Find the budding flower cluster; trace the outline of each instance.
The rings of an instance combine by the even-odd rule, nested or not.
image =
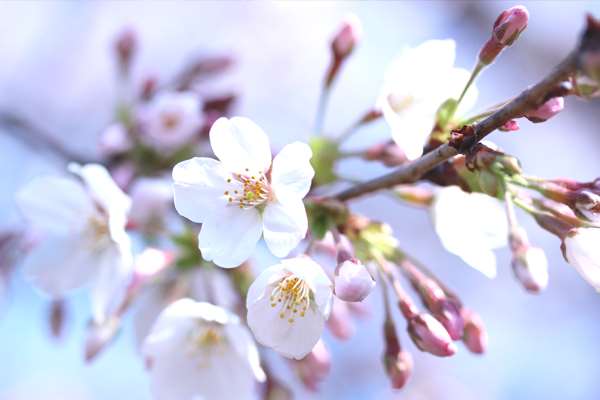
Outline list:
[[[516,6],[506,10],[501,13],[495,22],[493,28],[492,33],[490,38],[482,48],[479,54],[479,62],[484,65],[488,65],[493,62],[500,52],[506,47],[512,45],[527,26],[529,15],[527,9],[523,6]]]

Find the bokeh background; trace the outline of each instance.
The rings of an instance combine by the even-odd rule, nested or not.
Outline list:
[[[335,135],[374,103],[386,66],[404,45],[415,45],[429,38],[454,38],[457,42],[457,65],[470,68],[498,13],[515,2],[313,2],[309,3],[229,2],[0,2],[0,110],[21,114],[75,150],[93,156],[97,151],[97,136],[111,119],[117,94],[111,41],[125,25],[136,29],[142,45],[133,72],[138,81],[149,74],[169,78],[192,56],[226,54],[235,57],[236,65],[229,75],[210,85],[240,94],[235,113],[251,117],[269,133],[275,149],[294,139],[306,140],[310,132],[323,73],[329,59],[328,42],[341,19],[351,11],[362,20],[365,36],[335,85],[325,129]],[[493,282],[444,251],[425,212],[407,207],[381,196],[355,202],[355,209],[390,223],[403,246],[427,264],[463,297],[464,302],[482,314],[491,338],[487,354],[478,358],[462,348],[454,358],[440,359],[415,351],[414,376],[403,391],[391,392],[381,364],[382,339],[379,293],[371,295],[372,317],[360,323],[353,339],[339,344],[326,335],[334,353],[333,370],[318,394],[302,392],[299,398],[338,399],[600,399],[600,297],[562,259],[558,241],[522,217],[533,242],[547,249],[552,279],[547,290],[538,296],[526,295],[511,275],[508,250],[499,252],[499,276]],[[84,295],[70,301],[66,335],[60,342],[50,338],[47,325],[47,303],[16,274],[0,310],[0,399],[150,399],[147,379],[130,330],[125,330],[112,347],[89,366],[83,363],[83,334],[89,311]],[[479,109],[512,96],[542,76],[574,46],[586,11],[600,15],[599,2],[524,2],[530,11],[530,24],[523,36],[479,79]],[[490,137],[507,151],[519,157],[528,173],[547,177],[566,176],[585,181],[600,176],[600,104],[568,99],[565,111],[547,123],[534,125],[524,121],[517,133],[495,133]],[[17,139],[22,133],[4,125],[0,127],[0,219],[2,228],[21,225],[12,197],[19,186],[34,176],[61,171],[65,165]],[[364,128],[348,145],[348,149],[379,141],[390,134],[383,122]],[[339,166],[345,175],[361,179],[381,173],[382,168],[349,161]],[[414,345],[404,336],[403,344],[414,351]]]

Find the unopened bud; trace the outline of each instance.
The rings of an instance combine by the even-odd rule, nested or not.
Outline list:
[[[548,270],[548,262],[543,249],[529,246],[514,254],[512,261],[512,266],[514,274],[528,292],[534,293],[538,293],[546,288],[549,279]]]
[[[57,300],[53,300],[51,303],[49,315],[49,321],[50,329],[52,336],[56,339],[60,339],[63,335],[66,316],[67,312],[66,310],[66,306],[63,300],[59,299]]]
[[[384,360],[385,369],[390,381],[392,388],[397,389],[403,388],[411,375],[413,367],[413,361],[409,352],[401,351],[394,355],[385,355]]]
[[[528,111],[524,115],[528,120],[534,123],[538,123],[546,121],[561,112],[564,108],[564,97],[555,97],[550,99],[536,109]]]
[[[335,294],[339,299],[350,302],[359,302],[364,300],[369,294],[375,285],[375,282],[366,267],[356,259],[351,259],[344,262],[337,267],[334,282],[334,290]]]
[[[145,101],[149,101],[155,94],[158,88],[158,79],[153,76],[149,76],[144,79],[141,85],[140,96],[141,100]]]
[[[497,19],[494,24],[492,35],[494,39],[503,45],[508,46],[512,45],[522,32],[527,27],[529,15],[528,10],[523,6],[514,6],[502,12]]]
[[[381,143],[374,145],[367,149],[364,155],[364,159],[372,161],[380,161],[386,166],[391,167],[405,164],[408,160],[405,153],[400,146],[399,146],[392,141]]]
[[[107,319],[100,324],[93,322],[90,323],[87,330],[85,342],[84,356],[86,362],[90,362],[115,338],[120,326],[120,318],[112,317]]]
[[[318,385],[329,373],[331,365],[331,360],[330,355],[325,345],[322,340],[319,340],[309,354],[304,358],[296,362],[296,370],[305,387],[312,391],[316,391],[318,389]]]
[[[344,59],[350,55],[362,36],[362,27],[359,19],[355,15],[351,14],[344,19],[339,30],[334,37],[331,44],[332,53],[336,59]]]
[[[137,48],[137,39],[135,31],[133,29],[127,28],[119,34],[116,40],[115,45],[115,49],[117,56],[118,64],[120,69],[123,74],[127,74],[129,71],[133,57]]]
[[[487,333],[480,316],[471,311],[463,308],[463,318],[465,322],[464,329],[463,342],[469,351],[476,354],[483,354],[486,350],[488,339]]]
[[[592,191],[586,190],[579,190],[575,195],[575,199],[574,204],[576,212],[577,212],[590,221],[595,222],[600,222],[600,196]]]
[[[347,340],[354,334],[354,327],[352,321],[348,305],[353,303],[347,303],[341,300],[334,298],[330,315],[326,323],[329,330],[333,336],[340,340]]]
[[[516,120],[512,119],[503,124],[500,128],[497,128],[501,131],[508,132],[515,131],[519,130],[519,126]]]
[[[496,20],[493,27],[491,38],[483,46],[478,56],[480,64],[485,65],[490,65],[504,48],[511,45],[517,39],[520,34],[527,26],[529,14],[526,8],[522,6],[516,6],[502,12]]]
[[[461,306],[455,299],[449,298],[445,298],[441,300],[438,300],[430,310],[435,318],[440,321],[450,336],[454,340],[458,340],[463,336],[464,322],[461,313]]]
[[[442,324],[430,314],[420,314],[409,320],[408,331],[412,340],[419,349],[437,356],[444,357],[451,356],[455,354],[457,350],[449,334]]]

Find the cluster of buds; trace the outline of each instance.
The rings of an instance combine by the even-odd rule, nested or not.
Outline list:
[[[519,36],[527,27],[529,16],[527,9],[523,6],[515,6],[503,11],[496,20],[493,26],[491,37],[483,46],[479,53],[479,62],[483,65],[487,65],[491,64],[503,49],[513,44]]]

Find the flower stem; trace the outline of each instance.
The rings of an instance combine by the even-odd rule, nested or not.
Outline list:
[[[330,87],[324,86],[321,91],[318,102],[317,107],[317,111],[315,119],[314,128],[314,134],[317,136],[321,136],[323,133],[324,121],[326,114],[329,100],[330,92]]]

